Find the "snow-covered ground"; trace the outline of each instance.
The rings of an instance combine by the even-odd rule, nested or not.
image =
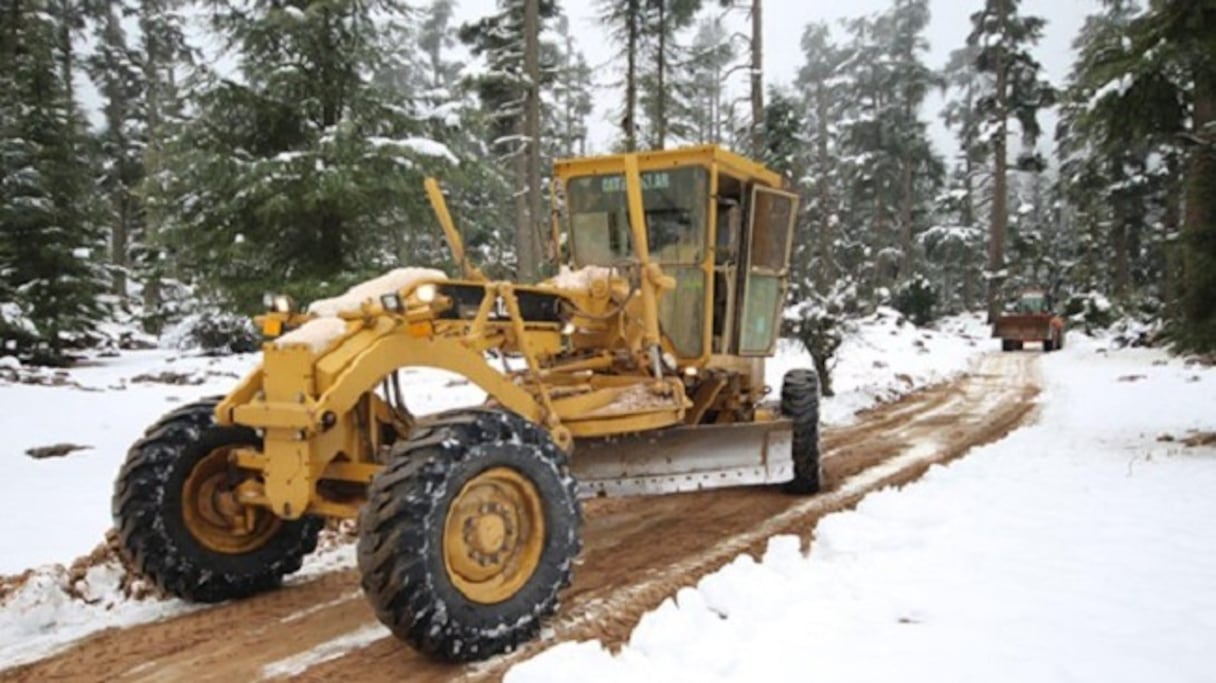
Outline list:
[[[0,668],[33,659],[71,640],[106,627],[155,619],[190,609],[178,600],[128,599],[121,587],[125,574],[115,562],[81,562],[73,572],[71,562],[97,548],[110,524],[111,485],[130,444],[163,414],[187,402],[227,391],[258,362],[256,355],[209,358],[165,350],[129,352],[62,372],[18,369],[19,374],[34,374],[59,387],[4,381],[3,367],[12,367],[11,359],[0,363],[0,429],[9,445],[0,492],[12,514],[0,516],[0,577],[35,569],[0,606]],[[943,381],[964,370],[977,354],[993,348],[985,326],[973,315],[943,321],[936,329],[919,329],[901,320],[895,311],[884,310],[860,323],[840,349],[834,377],[838,396],[824,403],[824,421],[832,425],[848,422],[857,410],[926,385]],[[421,369],[406,376],[407,401],[416,412],[425,413],[479,402],[484,395],[457,377]],[[767,379],[776,391],[787,368],[812,365],[800,345],[784,343],[777,358],[768,364]],[[307,560],[302,577],[354,564],[350,546],[339,544]],[[26,450],[58,445],[85,446],[59,457],[35,459]]]
[[[821,519],[808,557],[801,555],[796,537],[774,537],[760,562],[744,555],[643,617],[625,648],[613,655],[597,642],[563,643],[511,669],[507,683],[558,681],[889,681],[1216,681],[1216,450],[1203,433],[1216,429],[1216,372],[1149,350],[1106,351],[1103,344],[1073,334],[1064,352],[1042,358],[1044,389],[1038,422],[945,467],[936,466],[914,485],[869,495],[856,509]]]

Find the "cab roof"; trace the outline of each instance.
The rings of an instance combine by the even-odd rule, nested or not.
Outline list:
[[[646,171],[695,165],[710,166],[717,165],[719,171],[743,180],[778,189],[782,188],[784,184],[782,177],[759,163],[716,145],[701,145],[664,150],[636,152],[639,170]],[[594,175],[609,175],[621,172],[626,154],[611,154],[598,156],[564,159],[554,162],[555,175],[564,180],[575,177]]]

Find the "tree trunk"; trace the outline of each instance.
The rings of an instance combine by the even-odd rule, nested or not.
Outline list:
[[[901,165],[900,188],[900,242],[902,254],[902,262],[900,266],[899,279],[904,282],[909,279],[913,273],[914,263],[913,207],[914,199],[913,195],[914,187],[911,161],[906,158]]]
[[[751,142],[754,156],[761,157],[764,147],[764,132],[763,128],[764,114],[763,85],[763,36],[762,13],[762,0],[752,0],[751,72],[751,88],[750,97],[751,101],[752,129]]]
[[[74,51],[72,40],[73,8],[69,6],[68,0],[59,0],[56,7],[59,11],[59,34],[61,65],[61,76],[65,90],[65,101],[70,109],[76,106],[74,84]]]
[[[521,143],[512,156],[513,178],[513,197],[515,220],[515,245],[517,266],[516,277],[522,281],[527,281],[527,275],[533,266],[531,262],[531,246],[528,240],[529,210],[529,202],[527,178],[528,174],[528,151],[525,144]],[[522,141],[525,135],[525,125],[524,116],[517,120],[516,131]]]
[[[564,57],[566,85],[564,96],[564,152],[566,156],[575,156],[576,127],[574,115],[575,83],[573,55],[574,51],[573,35],[567,34]]]
[[[524,33],[525,37],[524,63],[527,92],[525,116],[525,132],[527,148],[527,176],[528,218],[525,232],[519,242],[521,254],[520,277],[524,282],[533,282],[537,279],[539,262],[538,238],[540,225],[543,220],[541,196],[540,118],[539,15],[539,0],[526,0]],[[521,257],[526,253],[527,259]]]
[[[1128,229],[1124,216],[1117,210],[1114,219],[1111,224],[1111,238],[1114,256],[1114,295],[1118,300],[1125,301],[1130,291],[1130,265]]]
[[[1164,245],[1164,278],[1163,288],[1166,318],[1176,320],[1180,317],[1179,306],[1184,288],[1182,268],[1183,251],[1174,236],[1178,235],[1181,225],[1182,200],[1184,185],[1181,172],[1175,160],[1171,159],[1167,166],[1168,186],[1162,220],[1165,234],[1167,238]]]
[[[998,124],[994,146],[994,170],[987,266],[987,309],[989,322],[993,322],[999,315],[1002,306],[1001,293],[1004,280],[1004,252],[1007,223],[1007,142],[1009,109],[1007,76],[1003,51],[997,50],[995,70],[996,78],[995,90],[997,99],[995,115]]]
[[[637,54],[639,39],[638,15],[639,11],[639,0],[629,0],[627,22],[627,45],[626,100],[623,121],[625,152],[632,152],[637,150],[636,127],[637,85]]]
[[[656,72],[657,83],[656,94],[656,119],[654,123],[656,128],[656,149],[665,149],[667,127],[665,83],[667,30],[666,21],[666,0],[659,0],[657,4],[658,10],[658,42]]]
[[[112,288],[115,295],[125,299],[127,288],[129,227],[135,212],[135,197],[132,186],[137,180],[127,157],[131,146],[126,136],[127,113],[130,108],[124,83],[116,82],[121,76],[120,65],[110,64],[107,56],[106,82],[102,88],[102,94],[108,96],[105,111],[108,126],[113,137],[118,158],[112,160],[115,180],[111,195],[113,214],[110,238],[110,262],[114,266]],[[105,40],[120,44],[122,31],[116,11],[108,8],[105,12]]]
[[[128,245],[128,227],[132,211],[132,196],[125,184],[119,186],[115,191],[113,199],[116,208],[114,225],[111,230],[110,258],[114,267],[112,287],[115,295],[125,298],[127,293]]]
[[[1189,154],[1185,193],[1185,213],[1183,218],[1184,252],[1184,272],[1183,313],[1185,322],[1196,342],[1203,348],[1216,347],[1216,246],[1216,198],[1211,190],[1216,184],[1216,107],[1216,70],[1200,68],[1195,75],[1193,122],[1193,135],[1198,141]]]
[[[822,85],[816,94],[817,143],[818,165],[820,176],[818,183],[820,210],[820,227],[819,244],[820,266],[817,274],[818,292],[825,295],[833,288],[837,276],[834,257],[834,226],[833,221],[835,206],[831,196],[831,182],[826,170],[830,165],[828,141],[829,133],[827,118],[828,100],[829,95]]]

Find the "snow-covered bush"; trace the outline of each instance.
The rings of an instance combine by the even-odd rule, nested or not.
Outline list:
[[[1130,317],[1123,317],[1116,321],[1110,326],[1111,342],[1116,348],[1137,347],[1150,347],[1155,345],[1162,331],[1162,324],[1159,320],[1149,321],[1140,320]]]
[[[1075,294],[1066,302],[1063,313],[1068,320],[1071,326],[1082,329],[1087,333],[1108,329],[1118,319],[1118,313],[1108,298],[1096,291],[1091,291],[1086,293]]]
[[[226,312],[214,310],[190,315],[168,329],[161,338],[161,345],[170,348],[183,349],[197,349],[209,354],[247,353],[255,351],[260,347],[262,340],[260,333],[248,317]]]
[[[923,276],[919,276],[902,284],[895,290],[891,305],[897,310],[912,321],[916,326],[924,326],[933,320],[936,316],[936,308],[938,300],[937,292]]]
[[[799,339],[811,356],[820,381],[822,396],[833,396],[831,370],[834,365],[834,357],[844,340],[844,329],[847,312],[855,308],[857,295],[855,288],[848,286],[837,286],[828,296],[812,295],[807,299],[790,307],[785,314],[785,333]]]

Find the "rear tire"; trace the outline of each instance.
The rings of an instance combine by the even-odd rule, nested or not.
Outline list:
[[[215,425],[214,412],[218,399],[207,399],[180,408],[164,416],[131,448],[116,481],[112,509],[121,551],[140,572],[169,594],[190,601],[208,603],[245,597],[276,587],[283,576],[299,570],[303,557],[314,550],[323,521],[309,516],[298,520],[280,520],[267,510],[255,511],[257,523],[252,534],[224,537],[224,525],[204,522],[188,492],[199,490],[192,483],[202,463],[213,471],[209,479],[212,498],[231,482],[232,474],[226,474],[225,450],[237,447],[258,447],[261,443],[252,430],[244,427]],[[197,532],[200,527],[210,529],[210,536]]]
[[[1053,351],[1057,348],[1055,344],[1054,338],[1050,339],[1047,339],[1042,342],[1042,348],[1045,353],[1049,353]]]
[[[794,467],[794,478],[784,486],[788,492],[798,494],[811,494],[820,492],[822,481],[821,452],[819,434],[819,377],[813,369],[795,369],[787,372],[783,379],[781,397],[781,413],[793,422],[792,454]]]
[[[567,471],[567,458],[542,429],[513,414],[494,410],[467,410],[441,415],[419,424],[409,439],[394,446],[389,464],[373,479],[359,522],[358,562],[364,590],[378,617],[397,636],[431,656],[454,661],[474,661],[502,653],[536,637],[543,619],[557,611],[559,591],[570,584],[573,562],[580,549],[579,529],[581,514],[575,482]]]

